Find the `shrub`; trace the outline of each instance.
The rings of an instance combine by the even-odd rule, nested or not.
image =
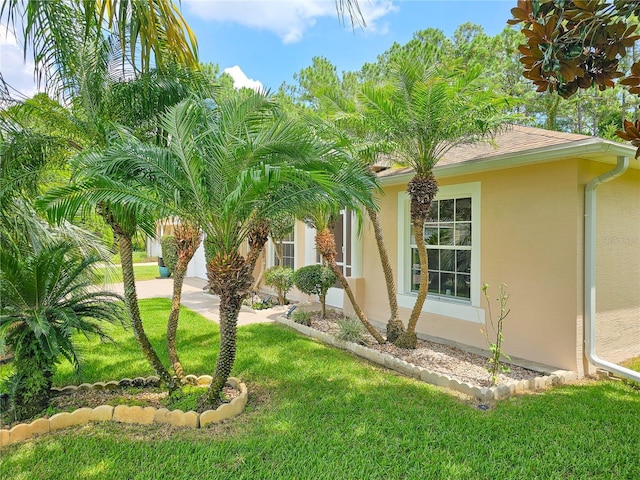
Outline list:
[[[491,326],[496,338],[494,342],[490,340],[487,325],[485,320],[485,326],[482,330],[486,340],[489,350],[491,353],[488,363],[487,369],[490,375],[489,379],[491,387],[497,383],[499,373],[506,373],[510,372],[509,367],[503,363],[502,359],[510,360],[510,357],[504,351],[502,346],[504,341],[503,329],[504,321],[510,312],[507,306],[510,295],[506,292],[507,285],[501,284],[499,288],[499,295],[497,299],[500,307],[500,312],[497,321],[497,325],[495,324],[491,308],[491,304],[488,292],[489,284],[484,284],[482,288],[487,304],[488,315]]]
[[[358,319],[350,318],[346,318],[344,319],[338,319],[337,321],[339,328],[337,335],[336,335],[338,339],[349,342],[358,343],[362,341],[364,332],[364,328],[362,324]]]
[[[312,313],[309,311],[295,311],[292,316],[294,322],[307,326],[310,326],[311,324]]]
[[[174,271],[178,260],[177,247],[175,236],[169,235],[161,238],[162,258],[166,267],[169,269],[170,273]]]
[[[298,269],[294,274],[293,280],[296,287],[302,292],[309,295],[318,295],[322,308],[322,318],[325,318],[326,314],[325,300],[328,289],[336,283],[337,277],[330,268],[320,265],[310,265]]]
[[[293,281],[294,271],[289,267],[276,266],[270,268],[265,272],[264,279],[265,284],[275,288],[278,294],[279,305],[285,305],[286,295],[293,286]]]

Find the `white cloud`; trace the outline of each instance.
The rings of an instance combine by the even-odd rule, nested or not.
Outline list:
[[[34,63],[29,60],[25,61],[22,48],[13,33],[7,30],[5,25],[0,24],[0,69],[4,81],[21,94],[28,97],[33,96],[37,91],[34,80]],[[12,95],[19,96],[15,91],[11,91]]]
[[[313,27],[319,17],[337,17],[336,0],[189,0],[185,2],[191,12],[205,20],[236,23],[246,27],[271,31],[280,37],[285,44],[299,42],[302,38],[306,30]],[[359,4],[366,23],[365,31],[370,32],[378,31],[377,20],[390,13],[397,10],[391,0],[360,0]],[[349,25],[350,19],[345,17],[345,23]]]
[[[249,79],[238,65],[232,67],[224,69],[224,73],[226,73],[232,77],[234,82],[234,87],[237,89],[243,88],[248,88],[252,89],[257,92],[263,91],[264,89],[263,85],[260,81]]]

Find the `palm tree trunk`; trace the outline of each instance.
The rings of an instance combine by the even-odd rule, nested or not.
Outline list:
[[[176,345],[177,330],[179,321],[179,317],[182,289],[189,259],[185,262],[180,257],[173,272],[173,288],[172,303],[169,318],[167,324],[167,335],[166,339],[167,345],[167,350],[173,371],[179,382],[184,383],[184,371],[179,358]]]
[[[198,228],[189,224],[179,224],[175,230],[175,239],[177,246],[177,251],[178,259],[173,274],[173,290],[172,303],[169,318],[167,324],[167,352],[175,375],[180,382],[184,384],[184,370],[181,364],[177,351],[176,340],[179,318],[182,289],[188,266],[201,241],[201,236]]]
[[[227,255],[221,254],[215,256],[208,265],[208,274],[211,288],[220,298],[220,348],[212,381],[208,390],[204,397],[205,402],[209,405],[214,405],[223,389],[232,370],[235,361],[238,317],[242,302],[248,293],[253,280],[251,274],[257,256],[252,257],[253,263],[249,262],[235,252]]]
[[[407,330],[398,336],[395,341],[395,345],[401,348],[416,348],[417,344],[417,336],[414,332],[425,301],[427,296],[428,288],[428,262],[426,246],[424,242],[424,221],[417,221],[418,225],[414,223],[412,226],[419,254],[420,272],[420,284],[417,296],[408,323]]]
[[[415,349],[417,345],[417,337],[415,329],[425,301],[427,296],[428,288],[428,258],[426,246],[424,240],[424,224],[427,218],[433,199],[437,193],[438,186],[433,174],[429,172],[427,176],[416,175],[409,183],[407,188],[411,201],[411,219],[413,231],[419,255],[420,271],[420,285],[414,306],[410,316],[406,331],[399,336],[394,343],[398,347]]]
[[[125,303],[129,311],[131,324],[135,337],[145,357],[161,380],[172,391],[178,388],[174,379],[169,373],[160,360],[156,352],[150,342],[144,330],[140,314],[136,289],[133,264],[133,250],[131,237],[125,234],[119,234],[118,243],[119,243],[123,276]]]
[[[333,233],[328,228],[316,233],[316,245],[318,250],[338,279],[349,299],[356,314],[367,330],[380,344],[384,344],[385,340],[369,321],[363,311],[358,304],[348,283],[341,270],[335,260],[336,251],[335,248],[335,238]]]
[[[405,331],[404,326],[399,317],[399,312],[397,300],[397,292],[391,265],[384,241],[378,214],[376,210],[367,205],[367,212],[372,223],[377,246],[383,270],[387,292],[390,310],[390,317],[387,323],[387,341],[393,342]]]
[[[37,341],[34,334],[31,334],[32,340],[25,342],[27,346],[24,350],[16,354],[13,361],[15,372],[9,379],[15,381],[15,389],[11,394],[11,406],[5,411],[13,415],[14,420],[18,421],[35,416],[47,407],[51,393],[51,388],[55,371],[55,364],[52,359],[46,357],[37,346]]]
[[[256,292],[259,290],[263,277],[264,272],[267,267],[267,253],[266,248],[263,247],[261,250],[262,257],[261,258],[261,264],[260,269],[256,278],[251,288],[251,292]]]

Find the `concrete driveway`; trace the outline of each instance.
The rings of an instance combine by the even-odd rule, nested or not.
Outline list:
[[[199,313],[209,319],[219,323],[219,296],[204,292],[203,288],[207,282],[198,278],[186,278],[183,285],[181,304]],[[136,281],[138,298],[172,298],[173,278],[159,278],[154,280]],[[285,306],[278,306],[265,310],[254,310],[244,305],[239,315],[238,326],[256,323],[272,322],[289,308]],[[122,295],[124,292],[123,283],[106,285],[109,290]]]

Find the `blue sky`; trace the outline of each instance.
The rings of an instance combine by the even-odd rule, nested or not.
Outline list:
[[[483,26],[487,34],[495,35],[505,27],[516,0],[360,0],[360,6],[367,22],[367,27],[352,29],[348,18],[343,26],[337,16],[334,0],[182,0],[182,12],[198,38],[201,61],[217,63],[223,69],[238,66],[232,73],[239,83],[249,86],[255,85],[242,78],[246,77],[275,92],[282,82],[293,83],[293,74],[311,64],[313,56],[324,56],[337,66],[338,71],[357,70],[366,62],[372,62],[395,42],[403,44],[410,40],[414,32],[431,27],[440,29],[450,36],[461,23],[470,22]],[[6,80],[26,93],[33,93],[32,65],[23,63],[18,39],[3,33],[0,37],[0,68]]]

